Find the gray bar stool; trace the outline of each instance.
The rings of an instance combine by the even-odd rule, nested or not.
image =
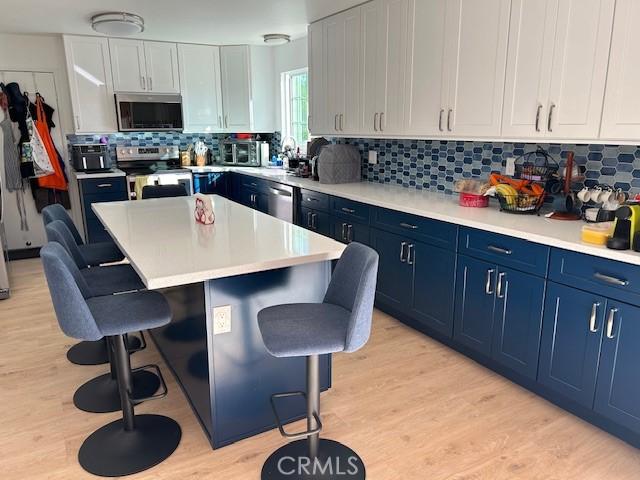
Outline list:
[[[124,255],[118,248],[113,241],[101,242],[85,244],[72,219],[62,205],[58,204],[54,204],[46,207],[42,210],[43,221],[45,226],[50,223],[57,220],[64,222],[67,227],[72,234],[74,240],[88,265],[93,266],[109,263],[118,262],[124,259]]]
[[[109,477],[122,476],[141,472],[163,461],[175,451],[181,439],[181,428],[174,420],[165,416],[145,414],[135,415],[132,394],[132,373],[128,351],[125,346],[125,337],[129,332],[155,328],[168,324],[171,319],[171,309],[161,293],[149,291],[99,297],[92,297],[84,278],[61,257],[61,247],[51,242],[42,248],[40,253],[55,312],[61,329],[66,335],[77,339],[94,341],[106,337],[113,348],[123,418],[112,422],[95,431],[83,443],[78,454],[79,463],[87,471],[96,475]],[[161,379],[162,392],[144,400],[166,397],[167,388],[159,368],[155,365],[149,365],[135,370],[153,368]]]
[[[365,479],[365,465],[354,451],[339,442],[319,438],[322,425],[320,418],[320,382],[319,355],[341,352],[353,352],[364,346],[370,335],[378,266],[378,254],[370,248],[358,243],[351,243],[345,250],[337,264],[323,302],[319,304],[288,304],[269,307],[258,312],[259,327],[267,352],[276,357],[307,357],[307,391],[272,395],[271,401],[279,430],[283,436],[293,441],[274,452],[266,461],[262,470],[261,479]],[[276,399],[292,396],[304,396],[307,402],[307,430],[299,433],[287,433],[277,413]]]
[[[73,233],[68,227],[67,222],[60,220],[55,220],[45,224],[45,231],[48,241],[55,241],[63,246],[69,253],[87,281],[91,286],[94,295],[99,296],[143,289],[146,288],[130,265],[114,265],[106,267],[91,267],[80,248],[75,241]],[[107,363],[109,359],[109,354],[107,350],[105,341],[97,342],[82,342],[69,349],[67,357],[70,362],[80,365],[98,365]],[[130,352],[144,349],[144,341],[132,335],[128,340]]]
[[[176,184],[174,185],[148,185],[143,187],[142,192],[142,199],[160,198],[177,197],[188,196],[186,190],[184,186],[180,184]]]

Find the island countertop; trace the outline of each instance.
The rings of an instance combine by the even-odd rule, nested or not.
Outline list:
[[[98,217],[149,289],[157,289],[200,282],[212,279],[234,276],[310,263],[338,259],[345,247],[341,243],[236,203],[219,196],[211,196],[214,205],[215,221],[214,225],[202,225],[195,222],[193,214],[195,197],[183,197],[102,203],[96,203],[91,206]]]

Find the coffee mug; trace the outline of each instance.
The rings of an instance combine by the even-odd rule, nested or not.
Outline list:
[[[591,190],[587,187],[585,186],[584,188],[577,193],[577,197],[584,203],[588,203],[591,198]]]

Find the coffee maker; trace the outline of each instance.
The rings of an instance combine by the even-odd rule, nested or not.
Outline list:
[[[613,235],[607,241],[607,248],[617,250],[627,250],[631,248],[640,252],[640,235],[637,234],[640,227],[640,204],[626,204],[618,208],[615,213],[616,220]]]

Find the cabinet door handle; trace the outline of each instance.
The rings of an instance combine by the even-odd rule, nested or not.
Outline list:
[[[145,90],[146,90],[146,81],[144,76],[140,76],[140,80],[142,89]]]
[[[443,117],[445,110],[446,109],[441,109],[439,113],[439,115],[438,128],[440,132],[444,132],[443,123]]]
[[[317,215],[318,214],[314,213],[312,215],[312,228],[315,230],[317,230]]]
[[[383,123],[384,112],[381,112],[379,118],[379,129],[382,133],[383,130],[384,132]]]
[[[80,119],[78,115],[76,115],[75,118],[76,125],[76,129],[79,130],[80,128]]]
[[[406,262],[405,255],[405,247],[407,246],[407,242],[403,242],[401,243],[400,256],[400,260],[403,264],[404,263]]]
[[[356,212],[354,211],[356,210],[344,207],[340,209],[346,213],[353,214]]]
[[[347,243],[351,243],[353,240],[353,225],[349,224],[348,226],[347,224]]]
[[[492,281],[492,277],[495,272],[495,269],[489,269],[488,271],[487,269],[487,274],[485,288],[485,293],[488,295],[493,295],[494,293],[491,289]]]
[[[114,186],[110,183],[102,183],[97,185],[98,188],[108,188]]]
[[[548,126],[547,124],[548,130],[549,132],[553,132],[552,127],[553,114],[556,107],[556,105],[552,103],[550,107],[548,119]]]
[[[512,250],[510,249],[506,249],[491,245],[490,245],[486,248],[489,250],[493,252],[502,254],[506,255],[510,255],[512,254]]]
[[[218,115],[218,123],[220,128],[224,128],[224,125],[222,120],[222,116]]]
[[[506,274],[505,272],[501,272],[498,276],[497,293],[497,298],[501,298],[500,299],[504,298],[503,289],[503,281]]]
[[[334,119],[334,130],[337,131],[338,131],[338,114],[335,114]]]
[[[593,274],[594,279],[595,278],[606,283],[618,286],[628,286],[630,281],[621,279],[600,273],[601,272],[597,272]]]
[[[347,235],[346,233],[347,225],[346,223],[342,223],[342,234],[341,236],[343,241],[346,242],[347,240]]]
[[[344,131],[343,126],[343,121],[344,115],[340,113],[339,120],[340,131]]]
[[[415,225],[410,224],[404,222],[400,223],[400,225],[401,227],[413,230],[419,228]]]
[[[308,212],[307,215],[307,226],[310,230],[312,228],[311,219],[311,212]]]
[[[225,115],[225,128],[228,128],[228,115]]]
[[[541,105],[540,103],[537,108],[535,120],[535,130],[536,132],[540,132],[540,121],[541,111],[543,107],[542,103]]]
[[[615,315],[618,311],[618,309],[616,308],[611,308],[609,312],[608,318],[607,322],[606,333],[607,338],[612,339],[614,338],[614,325]]]
[[[377,132],[378,130],[377,125],[378,115],[380,115],[376,112],[374,115],[374,131]]]
[[[153,90],[152,85],[152,77],[148,77],[149,91],[152,91]]]
[[[413,244],[409,244],[407,251],[407,261],[408,265],[414,265],[415,249],[414,251],[415,245]]]
[[[449,109],[447,119],[447,128],[450,133],[452,131],[451,124],[451,118],[453,113],[453,109]]]
[[[593,302],[589,323],[589,328],[590,332],[594,333],[598,331],[597,324],[597,315],[598,309],[601,304],[600,302],[595,302],[594,304]]]

